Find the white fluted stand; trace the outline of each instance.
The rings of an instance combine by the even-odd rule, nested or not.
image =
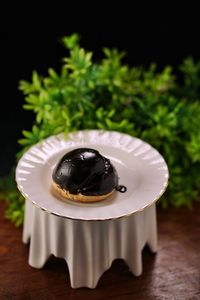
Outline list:
[[[141,256],[144,245],[148,244],[151,250],[155,253],[157,242],[156,213],[155,204],[167,187],[169,175],[166,163],[158,151],[142,140],[114,131],[90,130],[83,130],[66,135],[62,134],[48,138],[30,148],[19,161],[16,170],[16,181],[19,189],[26,199],[25,218],[23,236],[23,240],[26,244],[30,239],[29,264],[34,267],[41,269],[51,254],[65,259],[68,265],[72,288],[85,287],[94,288],[97,284],[100,277],[111,265],[114,259],[121,258],[125,260],[133,273],[137,276],[142,273],[142,260]],[[110,159],[117,171],[119,178],[119,183],[127,187],[126,194],[116,192],[105,200],[94,203],[77,203],[69,201],[62,201],[56,198],[51,192],[52,184],[52,173],[56,164],[65,153],[80,147],[97,149],[101,154]]]
[[[112,220],[94,221],[75,220],[56,216],[45,211],[35,206],[28,200],[26,200],[24,229],[23,232],[23,242],[28,243],[30,239],[29,264],[33,267],[38,268],[42,268],[50,255],[66,259],[69,270],[71,286],[74,288],[84,287],[95,288],[101,275],[110,267],[114,259],[120,258],[124,259],[134,275],[139,276],[142,272],[142,250],[145,244],[148,244],[152,252],[156,252],[157,246],[157,237],[156,214],[155,204],[131,215]]]

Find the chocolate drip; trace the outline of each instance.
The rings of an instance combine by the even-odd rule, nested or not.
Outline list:
[[[128,190],[127,189],[124,185],[120,185],[116,187],[116,190],[122,193],[124,193]]]
[[[68,190],[71,194],[76,194],[80,193],[84,195],[104,195],[111,192],[113,189],[117,189],[118,185],[118,176],[116,170],[109,160],[103,156],[96,150],[88,148],[80,148],[73,150],[64,155],[55,168],[52,177],[55,183],[56,183],[63,189]]]

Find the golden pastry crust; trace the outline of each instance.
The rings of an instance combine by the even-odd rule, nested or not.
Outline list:
[[[54,182],[52,182],[52,192],[54,195],[62,200],[70,200],[78,202],[89,203],[101,201],[112,195],[115,190],[114,188],[111,192],[104,195],[95,195],[89,196],[81,194],[72,194],[68,191],[61,188],[60,187],[59,185]]]

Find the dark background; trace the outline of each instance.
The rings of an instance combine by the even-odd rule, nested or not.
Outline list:
[[[24,12],[9,8],[0,11],[0,72],[1,76],[0,113],[0,128],[1,132],[0,145],[0,176],[7,174],[15,161],[15,155],[19,148],[17,141],[21,136],[22,129],[31,129],[33,114],[22,110],[23,96],[18,90],[18,82],[22,79],[30,80],[32,71],[37,69],[40,74],[46,75],[48,67],[52,67],[58,70],[61,64],[61,58],[66,55],[66,51],[58,41],[62,36],[77,32],[82,36],[82,46],[93,51],[96,59],[101,58],[101,48],[105,46],[118,48],[127,52],[126,62],[132,65],[143,65],[147,66],[152,62],[156,62],[160,69],[167,64],[173,65],[175,70],[185,57],[192,56],[196,59],[200,59],[200,19],[198,15],[198,9],[180,6],[176,9],[172,7],[166,7],[162,2],[161,7],[154,8],[145,6],[138,8],[128,7],[121,3],[108,9],[106,3],[98,7],[90,5],[90,9],[75,3],[73,8],[69,7],[65,8],[57,5],[50,13],[45,10],[41,11],[39,6],[27,8]]]

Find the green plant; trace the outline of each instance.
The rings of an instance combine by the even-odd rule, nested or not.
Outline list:
[[[169,187],[161,201],[163,206],[170,204],[177,207],[184,205],[191,207],[192,201],[197,198],[200,186],[200,133],[199,129],[200,119],[200,106],[199,102],[200,88],[200,62],[195,63],[192,58],[186,59],[180,67],[180,76],[183,82],[178,84],[170,66],[165,67],[161,72],[157,71],[155,63],[151,65],[147,70],[142,67],[131,67],[122,63],[124,53],[120,53],[115,49],[103,48],[104,58],[97,64],[92,59],[92,52],[88,52],[79,46],[79,37],[76,33],[71,36],[62,38],[62,42],[69,52],[69,56],[64,58],[60,73],[56,73],[54,69],[49,69],[47,77],[42,77],[34,70],[32,77],[32,82],[20,81],[20,89],[25,95],[24,109],[33,111],[36,117],[31,131],[23,131],[23,138],[18,141],[22,146],[22,151],[18,154],[18,158],[32,145],[49,136],[63,132],[74,131],[80,129],[91,129],[96,128],[100,129],[121,131],[143,139],[150,143],[162,153],[168,163],[171,177]],[[8,201],[10,212],[8,216],[12,221],[16,222],[16,207],[18,212],[22,211],[23,201],[19,200],[15,188],[8,188],[8,193],[2,196]],[[17,220],[18,224],[23,221],[21,217]],[[18,205],[13,207],[13,203]]]

